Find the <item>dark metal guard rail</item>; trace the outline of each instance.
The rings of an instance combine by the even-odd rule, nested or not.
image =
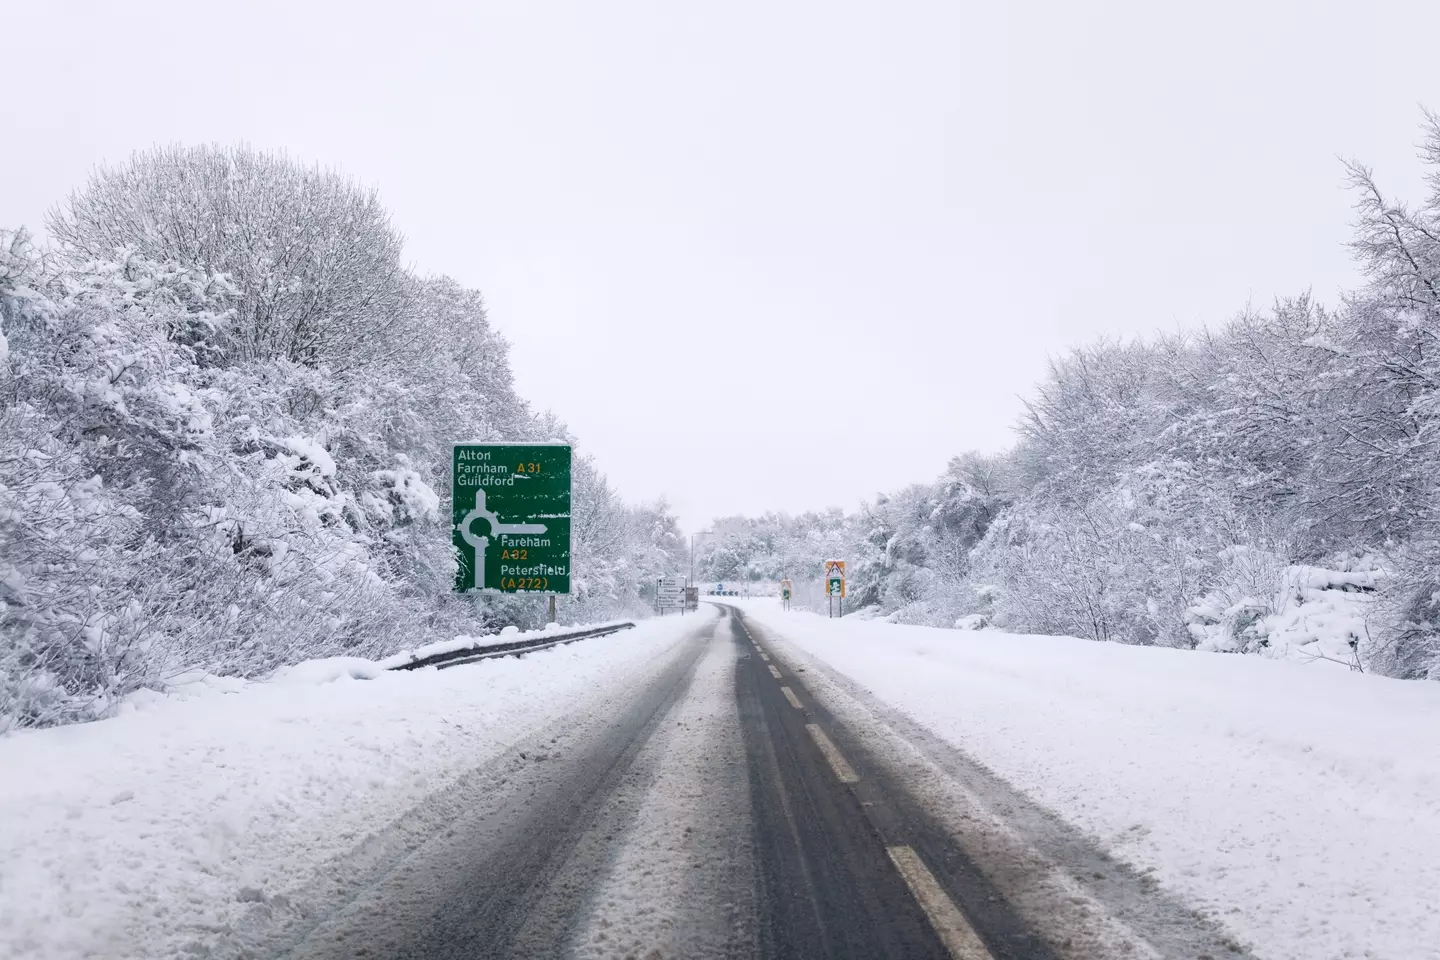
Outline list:
[[[431,666],[446,668],[500,656],[518,655],[593,637],[603,636],[635,627],[634,622],[623,622],[566,633],[552,633],[505,643],[473,646],[417,658],[389,669],[396,670],[410,670]]]

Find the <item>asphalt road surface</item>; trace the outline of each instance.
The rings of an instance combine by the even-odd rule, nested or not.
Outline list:
[[[1210,960],[1246,956],[1202,917],[1164,898],[1144,876],[1133,875],[950,747],[785,645],[728,606],[717,617],[696,617],[696,628],[633,690],[600,691],[586,704],[557,705],[557,722],[544,736],[477,770],[404,823],[365,841],[308,900],[328,907],[278,914],[266,929],[237,934],[234,956],[377,960],[540,957],[619,958],[952,958],[956,960],[1025,960],[1170,957]]]

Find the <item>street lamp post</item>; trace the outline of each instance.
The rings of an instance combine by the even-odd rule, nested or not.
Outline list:
[[[691,535],[690,539],[691,543],[690,556],[690,575],[689,586],[695,586],[695,546],[696,538],[713,535],[714,530],[707,530]]]

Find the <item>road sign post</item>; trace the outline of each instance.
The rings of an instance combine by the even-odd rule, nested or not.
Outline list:
[[[663,616],[668,609],[679,609],[683,616],[684,610],[684,587],[682,579],[678,577],[665,577],[658,580],[657,591],[657,612]]]
[[[787,611],[791,609],[793,590],[793,582],[788,578],[781,580],[780,584],[782,604],[783,609]]]
[[[456,592],[569,594],[571,585],[571,446],[557,443],[476,443],[455,443],[452,458],[452,542],[459,558],[455,587]]]
[[[843,599],[846,594],[845,571],[845,561],[839,560],[825,560],[825,582],[830,616],[835,617],[835,606],[838,601],[840,617],[843,616]]]

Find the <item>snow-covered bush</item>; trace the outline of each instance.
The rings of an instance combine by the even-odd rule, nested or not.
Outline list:
[[[1377,588],[1385,581],[1386,572],[1372,556],[1357,558],[1336,556],[1329,567],[1298,565],[1282,566],[1278,556],[1261,551],[1238,548],[1230,550],[1224,587],[1209,592],[1186,613],[1198,650],[1246,653],[1281,659],[1332,661],[1363,670],[1377,652],[1368,626],[1375,609]]]
[[[1393,569],[1378,592],[1370,624],[1368,660],[1375,670],[1395,677],[1440,679],[1440,544],[1427,538],[1406,544],[1395,551],[1390,558]]]

